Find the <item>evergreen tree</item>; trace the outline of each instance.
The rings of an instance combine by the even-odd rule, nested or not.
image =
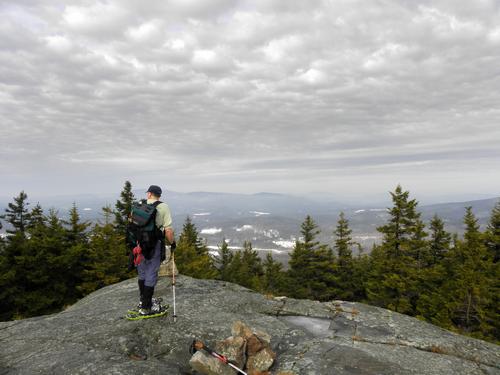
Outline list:
[[[429,228],[430,230],[430,238],[429,247],[430,251],[429,253],[430,257],[427,263],[430,266],[437,264],[443,260],[446,253],[449,251],[451,243],[451,235],[445,231],[444,226],[444,222],[435,214],[432,220],[431,220]]]
[[[384,235],[384,246],[387,251],[389,256],[393,258],[398,258],[402,256],[410,256],[415,257],[415,248],[411,242],[412,240],[419,239],[421,228],[420,214],[416,210],[418,203],[415,199],[409,200],[409,191],[403,191],[402,187],[398,185],[395,191],[390,193],[393,201],[393,206],[389,211],[390,218],[387,224],[376,229]]]
[[[303,242],[304,250],[308,251],[312,251],[318,249],[319,243],[315,238],[320,234],[320,230],[318,226],[315,222],[310,215],[307,215],[304,221],[301,225],[301,233],[303,238]]]
[[[427,267],[429,263],[429,259],[431,258],[429,244],[426,238],[428,235],[425,231],[425,224],[418,218],[415,222],[414,232],[410,239],[409,248],[409,255],[414,259],[417,269],[417,273],[421,271],[425,267]],[[417,215],[420,217],[420,214]]]
[[[352,258],[352,252],[351,247],[353,243],[351,235],[352,235],[352,231],[349,227],[349,221],[345,217],[345,213],[341,211],[334,234],[336,236],[335,241],[335,249],[339,258],[339,262],[344,261],[349,262]]]
[[[318,249],[313,252],[312,262],[310,265],[309,273],[311,277],[309,280],[309,287],[311,291],[309,298],[321,301],[328,301],[334,298],[336,298],[339,293],[337,277],[335,276],[336,272],[335,258],[332,249],[325,245],[321,245]]]
[[[252,249],[251,242],[245,241],[242,251],[237,252],[238,254],[233,257],[233,261],[228,268],[230,272],[230,281],[254,290],[261,290],[261,279],[263,275],[263,270],[261,261],[256,251]]]
[[[2,303],[6,303],[2,311],[2,319],[22,318],[59,311],[65,304],[73,302],[71,286],[67,281],[70,279],[75,258],[67,250],[65,232],[55,210],[51,210],[48,217],[41,217],[42,208],[38,205],[34,208],[36,220],[32,220],[25,230],[29,231],[29,236],[23,241],[16,242],[12,241],[9,245],[7,263],[10,269],[5,273],[1,271],[2,277],[0,291]],[[7,281],[7,289],[4,289],[5,283]]]
[[[115,226],[118,232],[124,236],[125,236],[127,226],[129,217],[132,211],[132,207],[135,200],[134,195],[132,191],[132,186],[130,182],[126,181],[123,189],[120,194],[121,199],[116,201],[114,214],[115,216]]]
[[[500,259],[500,200],[494,207],[491,213],[490,219],[487,227],[485,237],[486,241],[486,245],[488,249],[492,255],[494,263],[498,263]]]
[[[130,275],[126,268],[128,262],[126,245],[122,237],[115,229],[112,210],[108,205],[102,209],[104,221],[96,223],[90,232],[90,241],[86,249],[86,253],[84,265],[82,272],[82,282],[77,286],[77,290],[84,295],[88,294],[102,287],[127,279]]]
[[[4,249],[5,243],[3,234],[1,232],[0,235],[0,258],[4,251]],[[0,222],[0,231],[3,227],[3,225],[1,221]]]
[[[76,203],[73,203],[72,207],[69,212],[69,220],[62,222],[68,227],[67,232],[68,242],[71,244],[86,244],[87,240],[87,231],[91,224],[88,222],[82,222],[80,215],[77,208]]]
[[[219,250],[219,260],[218,264],[219,278],[222,280],[229,281],[230,277],[228,268],[233,258],[233,254],[229,247],[227,242],[224,238]]]
[[[3,244],[2,255],[0,258],[0,319],[5,320],[11,319],[14,317],[22,317],[23,312],[18,309],[19,303],[19,299],[24,290],[22,279],[23,272],[22,265],[17,264],[17,258],[27,252],[27,242],[26,229],[29,219],[27,196],[23,191],[16,197],[14,197],[14,202],[8,204],[8,206],[5,210],[5,214],[0,217],[10,224],[13,229],[7,229],[7,243]]]
[[[492,298],[487,307],[486,319],[491,327],[486,338],[491,337],[498,342],[500,342],[500,319],[498,319],[498,311],[500,311],[500,228],[500,201],[497,202],[492,211],[485,235],[485,243],[489,253],[489,257],[492,261],[491,268],[491,279],[492,281],[490,291]]]
[[[335,238],[334,248],[336,251],[338,256],[336,264],[337,282],[337,290],[336,297],[343,300],[352,300],[355,298],[356,290],[356,282],[360,281],[355,279],[354,270],[354,263],[352,255],[352,247],[353,243],[351,235],[352,231],[349,227],[349,222],[345,217],[344,213],[341,212],[334,232]]]
[[[288,294],[296,298],[304,298],[324,300],[330,299],[335,293],[334,288],[335,284],[334,271],[334,258],[332,250],[316,241],[316,237],[320,232],[319,228],[312,218],[308,214],[301,226],[301,231],[303,242],[297,241],[294,249],[291,254],[289,262],[289,269],[287,273],[289,282],[288,287]]]
[[[237,251],[235,252],[234,252],[231,258],[231,262],[228,264],[227,269],[225,282],[226,281],[234,283],[237,283],[241,281],[239,274],[243,266],[242,259],[242,253],[241,251]]]
[[[28,241],[27,251],[21,256],[17,257],[17,261],[23,264],[24,271],[22,284],[25,289],[21,298],[18,302],[18,306],[23,306],[24,316],[34,316],[49,312],[55,312],[61,309],[66,303],[73,303],[76,299],[74,295],[74,284],[68,281],[73,277],[74,264],[79,260],[68,250],[69,246],[64,228],[56,210],[50,210],[45,225],[40,223],[35,231],[35,235]]]
[[[450,322],[462,332],[482,335],[487,334],[494,330],[492,323],[488,318],[488,306],[492,305],[492,293],[494,282],[491,278],[492,272],[492,259],[482,239],[482,234],[479,230],[479,225],[477,219],[473,213],[471,207],[467,207],[464,222],[465,227],[464,240],[459,242],[457,247],[450,251],[447,268],[452,272],[443,287],[443,295],[447,297],[447,302],[444,306],[447,310]]]
[[[22,190],[19,195],[14,198],[14,202],[8,204],[8,208],[5,209],[6,214],[2,215],[0,217],[8,222],[14,229],[7,230],[7,233],[15,235],[19,235],[24,236],[27,225],[30,219],[28,208],[29,203],[27,201],[28,195]]]
[[[198,236],[198,232],[195,225],[194,225],[188,216],[183,226],[183,230],[179,238],[175,254],[176,264],[180,273],[197,278],[208,279],[212,279],[217,277],[218,272],[213,259],[210,255],[207,246],[203,244],[202,239]]]
[[[425,233],[420,218],[420,213],[416,212],[417,203],[415,199],[409,200],[409,191],[404,191],[399,184],[392,194],[393,207],[388,212],[390,217],[387,224],[376,229],[383,234],[383,241],[372,256],[372,261],[370,277],[366,284],[366,291],[369,303],[388,308],[392,310],[414,316],[419,293],[418,286],[418,270],[422,267],[422,263]]]
[[[418,277],[419,287],[419,296],[416,309],[416,316],[437,325],[444,326],[449,326],[449,315],[443,307],[446,303],[446,297],[442,290],[444,281],[450,276],[444,262],[449,253],[451,245],[451,236],[444,228],[444,222],[435,214],[429,224],[430,234],[430,238],[428,242],[428,251],[427,256],[424,260],[424,269],[420,270]]]
[[[188,216],[183,226],[183,230],[181,234],[182,239],[182,243],[188,244],[194,248],[196,254],[200,254],[201,255],[207,251],[206,246],[204,245],[202,240],[195,225],[192,221],[192,219]]]
[[[262,287],[264,292],[274,295],[281,294],[286,288],[287,281],[286,280],[286,274],[283,270],[282,264],[274,260],[271,253],[267,253],[265,262],[263,264],[263,278]]]
[[[63,222],[65,227],[67,246],[67,251],[74,260],[70,276],[67,281],[67,283],[70,287],[71,295],[68,299],[76,299],[83,296],[82,292],[77,287],[89,279],[84,277],[84,270],[89,261],[88,249],[89,241],[88,231],[91,224],[88,222],[82,222],[76,205],[74,202],[73,205],[69,212],[69,220]]]
[[[45,225],[47,221],[40,203],[36,203],[38,204],[32,209],[29,215],[29,221],[27,222],[26,227],[27,231],[29,232],[35,228]]]
[[[360,250],[358,255],[353,258],[353,282],[352,286],[354,291],[352,298],[353,301],[366,301],[366,295],[365,286],[368,280],[371,269],[370,256],[366,254],[363,254],[361,250]],[[359,244],[356,245],[360,246]]]

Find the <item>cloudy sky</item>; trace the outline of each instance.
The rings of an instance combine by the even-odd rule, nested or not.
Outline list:
[[[448,1],[374,0],[278,0],[101,0],[62,1],[52,0],[0,0],[0,196],[14,196],[22,189],[32,194],[119,192],[127,179],[138,188],[154,183],[175,191],[276,192],[291,193],[330,192],[342,197],[384,194],[400,183],[416,196],[500,195],[500,0]]]

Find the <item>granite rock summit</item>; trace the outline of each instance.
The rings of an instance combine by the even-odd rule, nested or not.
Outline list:
[[[177,321],[173,322],[171,316],[138,321],[128,321],[123,318],[127,309],[138,303],[137,279],[132,279],[98,290],[62,312],[52,315],[23,320],[0,323],[0,374],[163,374],[191,374],[189,346],[195,338],[211,345],[230,336],[233,322],[240,321],[253,328],[269,334],[271,347],[277,356],[271,371],[274,375],[280,372],[290,374],[383,375],[414,375],[418,374],[441,375],[500,375],[500,346],[455,334],[407,316],[364,304],[340,301],[321,302],[283,298],[269,298],[237,285],[220,281],[194,279],[180,275],[176,281]],[[170,304],[172,296],[169,279],[161,279],[155,294]]]

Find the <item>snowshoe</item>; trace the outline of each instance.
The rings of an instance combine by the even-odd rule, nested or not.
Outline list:
[[[126,319],[131,321],[138,320],[154,318],[164,316],[168,313],[168,308],[164,308],[164,309],[158,311],[154,311],[151,309],[139,309],[138,313],[132,314],[128,314],[126,315]]]

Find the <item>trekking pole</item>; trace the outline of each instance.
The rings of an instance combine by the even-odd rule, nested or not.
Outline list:
[[[171,253],[172,263],[172,285],[173,291],[172,289],[173,295],[173,320],[175,324],[177,316],[176,313],[176,307],[175,288],[175,258],[173,250]]]
[[[218,353],[204,345],[201,341],[197,340],[193,340],[193,341],[190,348],[190,353],[193,354],[197,351],[202,350],[204,350],[211,355],[222,362],[231,367],[239,373],[244,375],[248,374],[233,364],[228,358],[223,355]]]

